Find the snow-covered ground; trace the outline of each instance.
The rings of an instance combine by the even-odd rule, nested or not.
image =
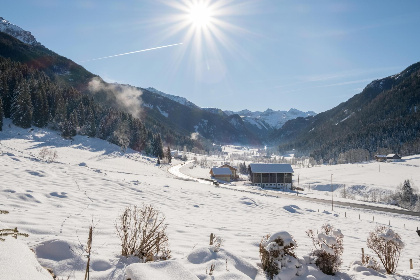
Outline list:
[[[296,239],[298,246],[296,252],[299,257],[309,254],[313,247],[311,239],[304,232],[309,229],[318,229],[326,222],[332,224],[344,234],[344,261],[339,274],[333,277],[324,275],[312,265],[308,265],[304,274],[293,279],[420,279],[420,238],[414,230],[420,223],[420,218],[336,206],[333,213],[326,205],[286,198],[277,198],[261,194],[236,191],[177,177],[172,174],[189,167],[170,169],[168,165],[157,166],[155,160],[130,150],[123,154],[116,146],[101,140],[78,136],[72,141],[63,139],[55,132],[43,129],[26,130],[14,127],[7,119],[0,136],[0,209],[10,211],[8,215],[0,215],[0,228],[18,227],[19,231],[30,234],[28,238],[18,237],[17,243],[8,236],[6,242],[0,242],[0,279],[29,279],[19,273],[30,268],[39,272],[30,279],[49,279],[30,257],[31,251],[26,251],[14,258],[9,255],[23,243],[33,249],[40,264],[53,270],[60,278],[83,279],[86,262],[82,247],[87,241],[89,224],[95,226],[93,237],[90,279],[125,279],[126,273],[136,280],[138,275],[162,280],[165,273],[172,275],[169,279],[210,279],[267,279],[259,266],[258,246],[264,235],[286,230]],[[173,262],[132,266],[126,271],[127,266],[138,261],[134,258],[121,257],[120,241],[115,229],[116,220],[126,206],[152,204],[166,215],[167,231]],[[379,224],[388,224],[390,220],[393,230],[400,234],[405,245],[395,277],[379,274],[353,263],[361,259],[361,248],[370,253],[366,246],[367,235]],[[317,168],[299,169],[301,180],[321,181],[323,177],[316,172]],[[214,253],[208,245],[210,232],[223,238],[222,249]],[[59,154],[55,162],[46,162],[39,159],[39,153],[45,147]],[[206,274],[213,263],[216,267],[212,276]],[[414,269],[409,269],[409,259],[413,259]],[[315,172],[305,179],[304,171]],[[411,169],[406,174],[416,176]],[[175,161],[173,165],[182,163]]]

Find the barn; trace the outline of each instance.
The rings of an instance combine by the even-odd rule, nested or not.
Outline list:
[[[210,172],[211,177],[216,179],[221,180],[228,182],[230,182],[232,177],[232,173],[230,169],[227,167],[218,167],[220,168],[215,167],[211,169]]]
[[[294,172],[290,164],[271,164],[251,163],[250,166],[250,178],[253,185],[264,187],[270,187],[277,188],[281,187],[292,188],[292,176]]]
[[[401,156],[400,156],[397,154],[388,154],[386,157],[387,161],[397,161],[401,160]]]
[[[220,167],[222,168],[226,167],[230,169],[232,174],[232,178],[233,180],[237,180],[239,177],[239,175],[237,175],[237,169],[233,167],[228,164],[225,164]]]

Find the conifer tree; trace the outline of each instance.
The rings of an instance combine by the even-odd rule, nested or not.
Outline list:
[[[162,158],[164,157],[163,148],[161,137],[159,133],[154,137],[153,146],[154,156],[159,157],[157,158]]]
[[[33,110],[29,88],[28,83],[23,79],[18,85],[14,93],[14,98],[12,103],[11,112],[11,117],[14,124],[23,128],[27,128],[31,127]]]
[[[34,110],[33,111],[33,124],[38,127],[45,127],[48,123],[49,114],[47,96],[46,98],[46,93],[43,87],[41,85],[40,87],[36,86],[36,88],[32,89],[32,102]]]
[[[3,104],[1,96],[0,97],[0,131],[2,131],[3,123]]]
[[[171,163],[172,157],[170,147],[168,146],[165,153],[165,158],[166,158],[168,163]]]

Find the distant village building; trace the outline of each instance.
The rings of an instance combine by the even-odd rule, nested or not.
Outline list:
[[[239,177],[239,175],[237,175],[237,169],[227,164],[225,164],[220,167],[222,168],[229,168],[232,174],[232,180],[237,180]]]
[[[256,163],[258,164],[250,164],[250,176],[252,184],[257,186],[266,187],[272,187],[277,188],[281,187],[292,188],[292,176],[294,172],[290,164],[262,164]]]
[[[401,160],[401,157],[399,155],[395,154],[388,154],[386,157],[387,160],[390,161],[394,161]]]
[[[400,156],[397,154],[390,154],[386,155],[375,155],[375,160],[380,162],[391,161],[397,161],[401,160],[401,156]]]
[[[221,167],[217,168],[215,167],[210,170],[211,177],[212,177],[216,179],[221,180],[228,182],[230,182],[232,177],[232,173],[230,169],[227,167]]]
[[[374,156],[376,161],[381,162],[383,162],[387,160],[387,156],[385,155],[376,155]]]

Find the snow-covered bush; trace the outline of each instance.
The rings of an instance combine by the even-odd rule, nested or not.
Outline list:
[[[316,249],[312,251],[311,255],[315,257],[315,263],[320,269],[323,273],[330,275],[334,275],[338,270],[342,262],[341,256],[343,252],[343,235],[339,229],[335,229],[332,225],[326,224],[321,227],[321,232],[315,236],[314,232],[311,229],[306,232],[308,236],[312,239],[315,248]]]
[[[43,147],[39,153],[39,157],[43,160],[47,161],[48,162],[52,162],[56,160],[58,156],[57,152],[52,150],[45,147],[44,148]]]
[[[210,238],[210,248],[213,252],[217,252],[221,250],[220,249],[224,240],[219,236],[214,235],[216,234],[211,233]]]
[[[297,246],[296,242],[293,238],[288,232],[283,231],[270,235],[264,236],[260,243],[259,248],[260,257],[263,269],[271,280],[276,275],[283,269],[289,269],[293,275],[300,275],[301,269],[301,265],[297,259],[294,251]]]
[[[367,241],[367,246],[375,252],[383,265],[385,269],[388,274],[393,274],[396,270],[401,252],[404,247],[404,243],[402,241],[400,236],[388,227],[381,225],[376,227],[374,231],[370,232]]]
[[[374,270],[379,271],[380,267],[379,264],[375,258],[369,255],[367,255],[362,258],[362,263],[365,267],[370,268]]]
[[[141,209],[136,206],[127,207],[116,223],[117,232],[121,240],[122,254],[124,256],[136,256],[143,260],[143,261],[166,260],[170,258],[170,251],[168,247],[168,238],[165,231],[167,226],[163,214],[156,209],[151,205],[144,205]]]

